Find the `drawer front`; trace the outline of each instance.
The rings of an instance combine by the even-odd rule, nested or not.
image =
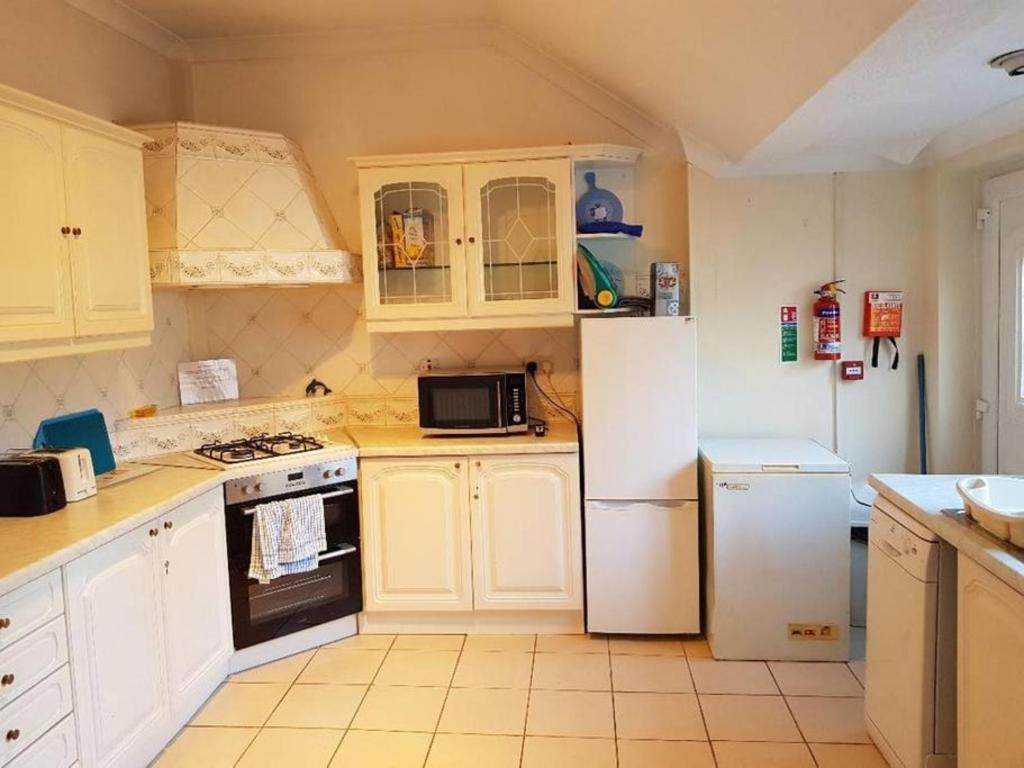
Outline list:
[[[69,668],[65,666],[0,711],[0,766],[25,750],[72,711],[72,695]]]
[[[62,587],[59,569],[0,597],[0,651],[37,629],[64,612]]]
[[[28,747],[13,761],[5,768],[70,768],[71,764],[77,765],[77,737],[74,715],[69,715]]]
[[[20,695],[52,673],[67,662],[68,654],[66,630],[63,616],[58,616],[40,629],[0,652],[0,711]]]

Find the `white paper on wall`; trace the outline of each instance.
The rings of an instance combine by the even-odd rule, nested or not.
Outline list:
[[[198,361],[178,363],[178,374],[181,405],[239,399],[239,389],[236,362],[230,359],[214,359]]]

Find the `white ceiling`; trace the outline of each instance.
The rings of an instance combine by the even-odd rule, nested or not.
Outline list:
[[[385,4],[353,0],[119,0],[185,41],[221,37],[297,34],[328,29],[492,22],[557,58],[593,82],[681,134],[690,159],[720,175],[899,167],[964,149],[973,143],[1024,128],[1024,77],[1013,79],[988,67],[989,58],[1006,50],[1024,47],[1024,1],[1011,0],[632,0],[627,4],[611,0],[391,0]],[[100,4],[103,0],[69,0],[80,7]]]

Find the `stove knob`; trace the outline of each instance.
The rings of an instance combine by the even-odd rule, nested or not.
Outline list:
[[[245,495],[250,495],[254,492],[254,488],[250,485],[245,485],[242,489],[242,493]]]
[[[258,493],[263,491],[264,489],[264,484],[260,482],[257,482],[254,487],[254,491]]]
[[[323,474],[323,478],[326,479],[330,479],[331,475],[331,471],[329,470],[324,470]]]
[[[341,477],[345,474],[345,470],[343,468],[339,468],[334,471],[334,475],[337,477]]]

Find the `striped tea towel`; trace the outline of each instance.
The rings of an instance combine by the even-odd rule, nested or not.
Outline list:
[[[318,564],[317,554],[327,548],[323,500],[318,494],[299,498],[268,502],[255,507],[249,576],[264,584],[278,576],[315,570]]]

